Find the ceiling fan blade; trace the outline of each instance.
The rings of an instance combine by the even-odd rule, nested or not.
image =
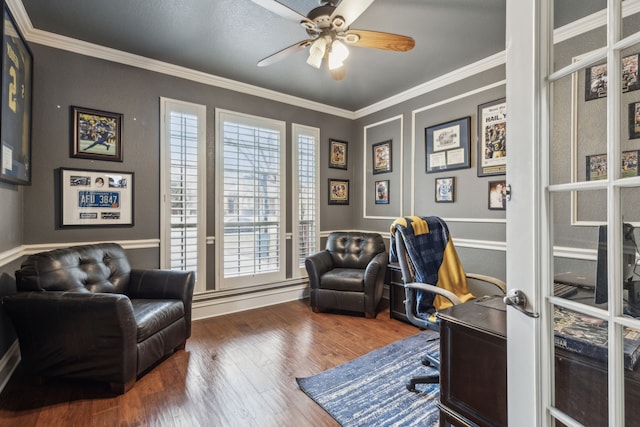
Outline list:
[[[389,33],[365,30],[350,30],[345,35],[345,42],[354,46],[405,52],[410,50],[415,46],[415,42],[413,38],[406,36]],[[358,41],[353,42],[349,41],[349,34],[354,34],[358,36]]]
[[[313,40],[308,39],[297,43],[282,50],[263,59],[257,63],[257,67],[263,67],[271,65],[284,59],[310,46]]]
[[[345,21],[345,25],[348,26],[353,22],[372,4],[374,0],[342,0],[336,8],[332,14],[331,19],[337,16],[341,16]]]
[[[293,21],[297,23],[306,22],[310,23],[313,27],[316,24],[309,20],[308,18],[276,0],[252,0],[253,2],[266,9],[280,16]]]

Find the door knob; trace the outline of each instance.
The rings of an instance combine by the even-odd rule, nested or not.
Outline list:
[[[539,313],[530,312],[526,310],[527,303],[527,299],[525,294],[521,290],[515,289],[511,289],[503,299],[504,303],[513,307],[530,317],[535,318],[539,318]]]

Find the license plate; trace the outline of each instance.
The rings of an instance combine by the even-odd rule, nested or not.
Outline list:
[[[78,206],[82,208],[119,208],[120,204],[119,192],[84,191],[80,191],[79,194]]]

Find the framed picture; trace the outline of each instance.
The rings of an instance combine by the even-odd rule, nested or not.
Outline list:
[[[425,130],[426,152],[426,172],[430,173],[453,170],[457,169],[470,168],[470,155],[469,151],[470,131],[470,117],[465,117],[449,122],[426,128]]]
[[[389,180],[382,180],[380,181],[375,181],[375,204],[389,204]]]
[[[435,202],[440,203],[453,203],[455,200],[455,177],[448,177],[444,178],[436,178],[435,183]]]
[[[31,130],[32,108],[33,56],[4,1],[3,3],[3,20],[2,29],[3,33],[2,56],[2,93],[0,139],[1,143],[0,156],[0,181],[23,185],[31,183]]]
[[[585,101],[606,97],[607,93],[607,64],[599,64],[585,69]],[[638,71],[640,54],[636,53],[622,58],[622,92],[628,92],[640,89],[640,81]]]
[[[505,191],[506,187],[506,181],[502,180],[503,181],[490,181],[488,184],[488,208],[491,210],[506,210],[506,195]]]
[[[507,160],[506,145],[506,99],[502,98],[497,100],[485,103],[478,106],[478,126],[477,175],[480,177],[485,176],[502,175],[506,174],[506,164]]]
[[[348,144],[346,141],[342,141],[330,139],[329,148],[330,148],[329,159],[329,167],[331,168],[342,169],[346,170],[348,162]]]
[[[349,180],[328,179],[328,184],[329,196],[328,205],[349,205]]]
[[[628,123],[629,131],[629,139],[635,139],[640,138],[640,102],[633,102],[629,104],[628,112],[628,116],[629,124]]]
[[[586,180],[589,181],[607,179],[607,154],[598,154],[586,156]],[[621,177],[623,178],[639,176],[638,161],[640,154],[640,150],[631,150],[622,152],[621,167]]]
[[[59,176],[61,191],[60,211],[61,226],[133,226],[133,202],[134,174],[130,172],[116,172],[92,170],[66,169],[61,167]]]
[[[387,140],[389,141],[380,142],[372,145],[372,166],[373,174],[376,174],[390,172],[392,171],[392,155],[391,148],[392,140]]]
[[[72,139],[71,156],[77,158],[83,158],[95,160],[117,161],[122,162],[122,143],[121,139],[123,114],[95,110],[80,107],[72,106],[73,128]]]

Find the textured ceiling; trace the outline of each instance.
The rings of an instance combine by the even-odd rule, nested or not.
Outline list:
[[[417,44],[413,50],[403,53],[356,47],[350,47],[351,55],[345,62],[346,76],[343,81],[333,81],[325,67],[318,70],[306,64],[307,51],[298,53],[274,65],[259,68],[255,64],[265,57],[306,38],[307,34],[301,26],[272,13],[249,0],[21,0],[34,28],[222,77],[352,111],[363,108],[499,52],[505,49],[505,0],[376,0],[350,27],[412,36]],[[591,12],[600,9],[604,0],[557,0],[558,4],[569,13]],[[319,4],[318,0],[281,0],[282,3],[304,15]]]

